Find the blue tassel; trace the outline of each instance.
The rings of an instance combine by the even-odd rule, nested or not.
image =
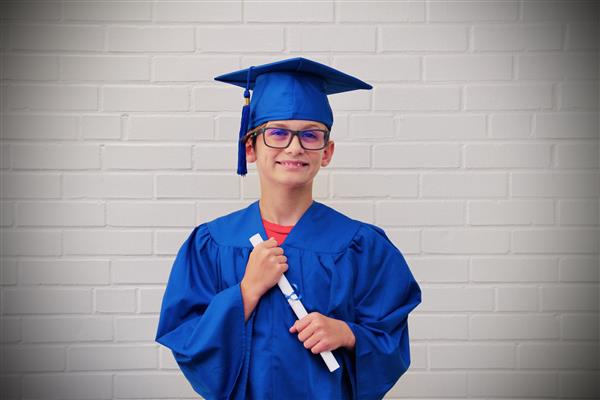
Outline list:
[[[250,92],[249,88],[250,78],[251,72],[253,67],[250,67],[248,71],[247,78],[247,83],[246,88],[244,92],[245,104],[242,109],[242,113],[239,133],[238,148],[238,157],[237,174],[243,176],[247,175],[247,168],[246,157],[245,144],[242,140],[248,130],[249,119],[250,99]]]

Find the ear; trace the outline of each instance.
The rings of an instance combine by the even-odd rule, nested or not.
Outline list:
[[[256,161],[256,154],[255,149],[252,145],[252,139],[248,139],[245,144],[246,158],[247,163],[252,163]]]
[[[325,167],[331,162],[333,155],[335,147],[334,141],[330,140],[324,150],[323,155],[321,162],[321,167]]]

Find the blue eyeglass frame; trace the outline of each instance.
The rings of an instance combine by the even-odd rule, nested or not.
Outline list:
[[[315,128],[300,130],[293,130],[285,128],[277,127],[263,127],[258,129],[251,134],[250,137],[255,137],[263,133],[263,141],[266,146],[271,148],[282,149],[289,147],[295,136],[298,136],[299,142],[302,148],[309,151],[314,150],[320,150],[324,149],[327,145],[329,140],[330,131],[325,129]],[[284,130],[291,133],[290,138],[286,146],[282,147],[278,146],[272,146],[266,143],[266,138],[264,132],[268,129],[279,129]],[[322,147],[316,148],[306,148],[303,143],[300,134],[309,131],[317,131],[324,132],[324,143]]]

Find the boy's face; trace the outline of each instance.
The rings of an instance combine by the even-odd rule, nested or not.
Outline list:
[[[259,135],[256,139],[256,146],[252,148],[252,140],[246,141],[246,156],[249,163],[256,162],[262,185],[267,184],[277,184],[295,187],[310,185],[320,168],[329,165],[334,151],[334,143],[330,139],[325,148],[320,150],[306,150],[300,146],[298,136],[295,136],[289,146],[284,149],[272,148],[265,145],[263,135]],[[312,128],[327,129],[325,125],[319,122],[304,120],[282,120],[280,121],[269,121],[265,127],[277,127],[295,130],[303,130]]]

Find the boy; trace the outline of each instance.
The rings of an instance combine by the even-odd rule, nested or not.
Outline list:
[[[420,303],[420,290],[400,252],[378,227],[352,219],[312,199],[313,180],[319,169],[330,164],[335,148],[328,135],[334,120],[326,95],[356,89],[371,89],[370,85],[327,66],[301,57],[249,68],[221,76],[214,79],[244,87],[246,100],[253,89],[252,99],[244,108],[240,131],[238,174],[246,174],[246,160],[256,163],[261,187],[260,200],[243,209],[196,227],[178,252],[164,296],[156,340],[171,349],[183,373],[197,392],[208,399],[381,399],[406,370],[410,364],[407,319],[409,312]],[[309,314],[298,321],[276,284],[284,273]],[[332,351],[340,367],[331,373],[318,353]],[[248,239],[257,233],[268,239],[253,248]]]

